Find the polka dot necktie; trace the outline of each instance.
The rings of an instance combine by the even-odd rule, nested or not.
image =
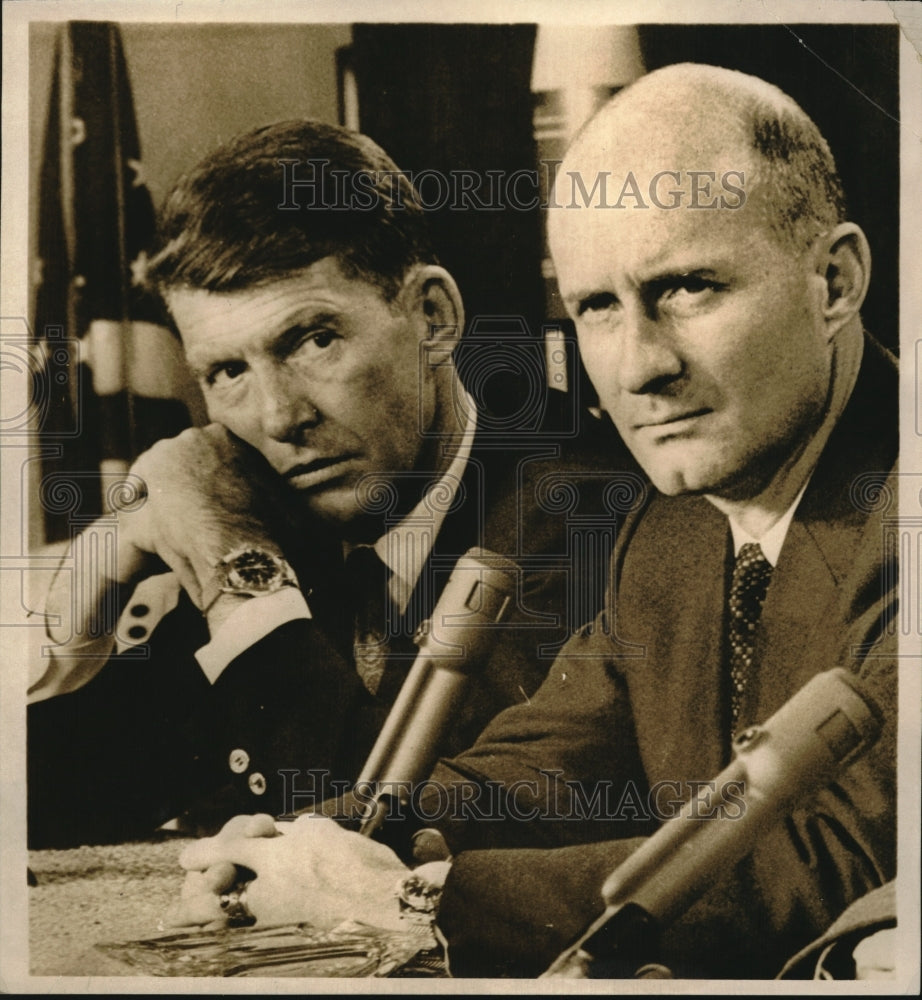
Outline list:
[[[746,543],[740,549],[734,568],[729,597],[729,627],[728,631],[730,659],[731,695],[731,735],[735,735],[741,709],[743,697],[751,675],[754,638],[772,573],[772,567],[757,543]]]
[[[388,614],[390,603],[388,588],[390,571],[371,547],[363,545],[351,550],[346,561],[346,574],[349,600],[353,610],[354,637],[353,648],[356,669],[363,683],[372,695],[376,694],[385,670],[388,651]]]

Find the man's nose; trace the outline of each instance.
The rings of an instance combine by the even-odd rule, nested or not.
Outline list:
[[[303,377],[274,366],[258,374],[258,387],[261,425],[264,435],[274,440],[295,443],[305,430],[316,425],[319,420],[319,414],[304,383]]]
[[[626,315],[619,331],[619,346],[617,362],[618,381],[625,392],[636,394],[648,394],[661,392],[684,373],[684,364],[675,346],[667,323],[648,313],[640,306]]]

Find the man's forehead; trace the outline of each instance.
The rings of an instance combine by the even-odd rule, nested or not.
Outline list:
[[[579,177],[588,191],[600,176],[610,174],[609,188],[631,175],[645,187],[658,173],[679,171],[678,183],[688,184],[693,171],[716,171],[719,175],[732,170],[751,171],[753,158],[751,142],[741,129],[724,119],[715,119],[713,115],[691,113],[686,117],[676,116],[674,108],[666,112],[659,112],[618,115],[609,114],[590,126],[567,153],[557,173],[557,186],[563,185],[568,204],[575,177]],[[564,199],[558,194],[557,204]]]
[[[623,273],[640,282],[666,274],[708,270],[727,273],[741,257],[772,252],[776,241],[763,212],[748,203],[745,176],[723,176],[717,171],[702,171],[678,184],[672,173],[654,184],[654,196],[675,208],[661,208],[652,203],[649,187],[639,171],[621,208],[603,208],[598,204],[550,209],[550,249],[562,291],[566,299],[578,298]],[[609,182],[609,202],[619,199],[618,183]]]
[[[300,297],[325,296],[341,296],[348,299],[358,294],[381,293],[376,284],[362,277],[351,274],[337,256],[323,257],[308,265],[279,274],[276,278],[237,288],[213,290],[185,285],[170,287],[163,292],[171,311],[176,306],[201,310],[213,313],[230,312],[240,308],[241,303],[264,302],[269,306],[275,299],[284,304]]]
[[[166,290],[165,298],[186,348],[231,334],[281,329],[305,311],[329,312],[343,309],[354,303],[360,292],[367,296],[366,283],[356,281],[345,275],[335,258],[327,257],[303,269],[281,276],[278,280],[230,291],[214,291],[186,286]]]

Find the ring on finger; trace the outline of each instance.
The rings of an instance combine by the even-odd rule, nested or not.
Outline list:
[[[228,892],[220,894],[219,901],[220,907],[228,922],[228,926],[235,927],[241,927],[250,926],[255,923],[256,918],[250,911],[247,905],[247,883],[237,882]]]

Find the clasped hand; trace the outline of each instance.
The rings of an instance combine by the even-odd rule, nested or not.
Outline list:
[[[327,930],[349,919],[390,930],[405,929],[399,916],[398,889],[409,870],[387,846],[340,827],[332,820],[318,815],[304,815],[289,823],[277,823],[267,814],[231,818],[218,835],[196,841],[183,851],[179,863],[188,871],[179,902],[166,917],[168,923],[175,926],[201,925],[220,927],[227,923],[219,898],[239,881],[239,868],[251,869],[256,878],[247,885],[246,905],[260,927],[306,922]]]

